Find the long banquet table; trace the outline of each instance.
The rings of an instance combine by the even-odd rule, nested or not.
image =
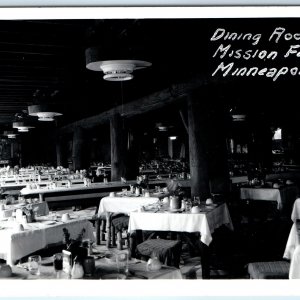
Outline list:
[[[82,229],[85,229],[84,237],[94,241],[93,228],[92,223],[84,218],[77,218],[76,216],[67,222],[62,222],[61,220],[53,221],[46,216],[42,217],[39,217],[37,222],[24,224],[24,231],[16,232],[14,228],[14,222],[8,221],[0,221],[0,258],[5,259],[8,264],[13,264],[18,260],[36,251],[43,249],[48,246],[62,243],[63,239],[63,228],[66,228],[69,232],[71,238],[77,238],[78,234],[81,233]]]
[[[58,187],[49,189],[45,187],[44,188],[30,189],[25,188],[20,191],[21,195],[27,198],[37,198],[43,199],[48,202],[49,206],[55,205],[60,206],[71,205],[79,205],[86,204],[99,205],[101,198],[107,196],[111,192],[121,191],[123,188],[129,189],[130,185],[133,185],[137,182],[133,180],[125,183],[118,181],[111,182],[105,183],[93,183],[89,186],[84,186],[84,184],[77,184],[70,187]],[[150,186],[161,185],[165,185],[165,181],[161,180],[157,180],[149,183]]]
[[[113,182],[107,183],[93,183],[89,186],[84,186],[84,184],[77,184],[70,187],[59,187],[48,189],[49,188],[27,189],[25,188],[21,190],[21,195],[27,198],[31,198],[38,197],[43,199],[49,203],[49,204],[62,205],[68,204],[72,205],[90,203],[98,205],[101,198],[107,195],[110,191],[120,190],[123,188],[128,188],[131,183]]]
[[[8,218],[12,216],[14,211],[18,208],[21,208],[27,205],[25,204],[13,204],[11,205],[5,205],[5,209],[1,210],[0,211],[0,220],[2,220]],[[42,202],[38,203],[35,203],[31,204],[33,209],[36,208],[37,208],[36,214],[41,216],[44,215],[48,215],[49,213],[49,208],[47,202]]]
[[[27,187],[27,185],[34,185],[38,187],[39,188],[47,188],[47,185],[51,184],[54,181],[51,181],[47,179],[48,180],[36,181],[35,182],[13,181],[9,182],[1,183],[0,187],[4,192],[6,191],[15,190],[13,191],[21,190]],[[61,187],[62,186],[66,186],[68,181],[69,180],[59,180],[58,182],[57,180],[57,185]],[[83,184],[83,179],[73,179],[71,180],[73,185],[79,184]]]
[[[139,207],[151,204],[158,203],[159,199],[164,198],[165,194],[161,192],[162,193],[154,193],[150,195],[150,197],[130,195],[123,195],[121,194],[114,197],[110,197],[110,196],[102,198],[99,206],[98,215],[100,215],[107,212],[112,213],[129,213],[139,209]]]
[[[277,202],[277,207],[280,211],[286,204],[291,203],[293,203],[297,196],[298,190],[296,186],[286,186],[284,187],[279,188],[249,187],[241,187],[240,192],[240,198],[243,200],[256,200],[269,201],[273,201]]]

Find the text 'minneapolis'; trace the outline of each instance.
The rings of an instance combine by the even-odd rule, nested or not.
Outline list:
[[[300,33],[293,33],[289,32],[283,27],[277,27],[267,35],[267,43],[271,45],[275,49],[269,50],[265,50],[262,46],[261,50],[259,47],[263,36],[261,33],[250,33],[230,32],[223,28],[217,28],[211,37],[209,41],[216,42],[217,46],[212,56],[215,59],[221,60],[215,70],[213,71],[212,76],[221,75],[224,77],[229,76],[247,76],[245,77],[264,76],[270,78],[275,81],[280,77],[286,75],[296,76],[300,74],[300,69],[296,66],[289,67],[284,65],[279,67],[259,66],[253,65],[253,62],[262,61],[263,63],[267,61],[271,62],[279,59],[300,58]],[[233,44],[237,41],[248,43],[249,48],[238,48]],[[236,60],[245,61],[249,61],[246,66],[236,66]],[[283,48],[279,48],[278,45],[286,44]],[[229,62],[224,62],[225,60]]]

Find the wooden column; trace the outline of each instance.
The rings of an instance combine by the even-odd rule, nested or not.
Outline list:
[[[209,120],[206,124],[206,131],[209,133],[208,138],[208,156],[210,187],[210,192],[213,194],[220,194],[224,196],[228,195],[230,188],[230,181],[228,163],[228,156],[226,140],[226,129],[228,125],[225,112],[222,105],[215,101],[213,102],[215,96],[211,95],[211,102],[209,116],[210,116]]]
[[[139,155],[139,151],[138,147],[140,139],[139,138],[138,134],[131,129],[128,133],[127,141],[126,160],[126,179],[129,180],[136,179],[139,173],[139,160],[138,162]]]
[[[253,163],[255,167],[267,169],[270,173],[272,166],[272,132],[269,125],[264,118],[264,116],[258,115],[254,115],[250,124],[251,128],[251,136],[249,144],[250,144],[249,155],[249,160]]]
[[[122,120],[120,114],[116,114],[111,117],[110,122],[110,128],[111,150],[111,181],[120,181],[121,177],[125,176],[126,172],[125,162],[126,150],[125,142],[124,142],[126,135],[124,136]]]
[[[59,135],[56,139],[56,156],[57,166],[64,166],[65,161],[64,160],[63,147],[62,143],[62,139]]]
[[[188,106],[188,113],[189,147],[190,169],[191,179],[191,197],[200,196],[200,200],[204,200],[210,196],[209,183],[208,167],[207,144],[206,127],[207,127],[206,123],[209,117],[201,100],[193,94],[189,95],[187,100]]]
[[[73,140],[72,155],[73,167],[74,171],[84,168],[83,155],[83,148],[84,142],[83,133],[83,129],[80,127],[76,127],[73,134]]]

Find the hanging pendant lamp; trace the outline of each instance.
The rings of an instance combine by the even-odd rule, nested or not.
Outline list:
[[[148,67],[152,65],[152,63],[146,61],[140,60],[131,59],[119,60],[104,60],[100,59],[99,50],[96,48],[88,48],[86,51],[86,68],[93,71],[102,71],[104,74],[103,79],[110,81],[125,81],[130,80],[134,77],[132,73],[135,70],[144,68]]]
[[[38,120],[41,121],[54,121],[54,117],[61,116],[62,114],[63,113],[56,112],[54,107],[50,104],[40,104],[38,105],[32,105],[28,107],[28,113],[30,116],[34,116],[38,117]]]
[[[17,134],[13,131],[4,131],[3,135],[9,137],[7,138],[12,139],[16,138]]]
[[[18,130],[18,132],[28,132],[30,128],[31,129],[35,127],[33,126],[28,124],[27,122],[23,121],[19,121],[17,122],[13,122],[13,128],[19,129]]]

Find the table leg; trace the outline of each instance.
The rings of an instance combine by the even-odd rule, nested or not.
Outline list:
[[[210,247],[201,242],[199,233],[182,233],[181,237],[189,246],[190,250],[190,254],[193,256],[200,256],[201,258],[202,274],[202,278],[205,279],[210,279]]]
[[[205,279],[210,279],[210,251],[209,246],[205,245],[204,243],[200,242],[202,244],[200,248],[201,248],[200,253],[201,251],[201,256],[202,274],[202,278]]]
[[[100,241],[105,241],[105,232],[106,224],[106,220],[102,220],[100,230]]]
[[[110,248],[111,246],[111,213],[107,212],[106,215],[106,231],[107,235],[106,240],[106,244],[107,248]]]

